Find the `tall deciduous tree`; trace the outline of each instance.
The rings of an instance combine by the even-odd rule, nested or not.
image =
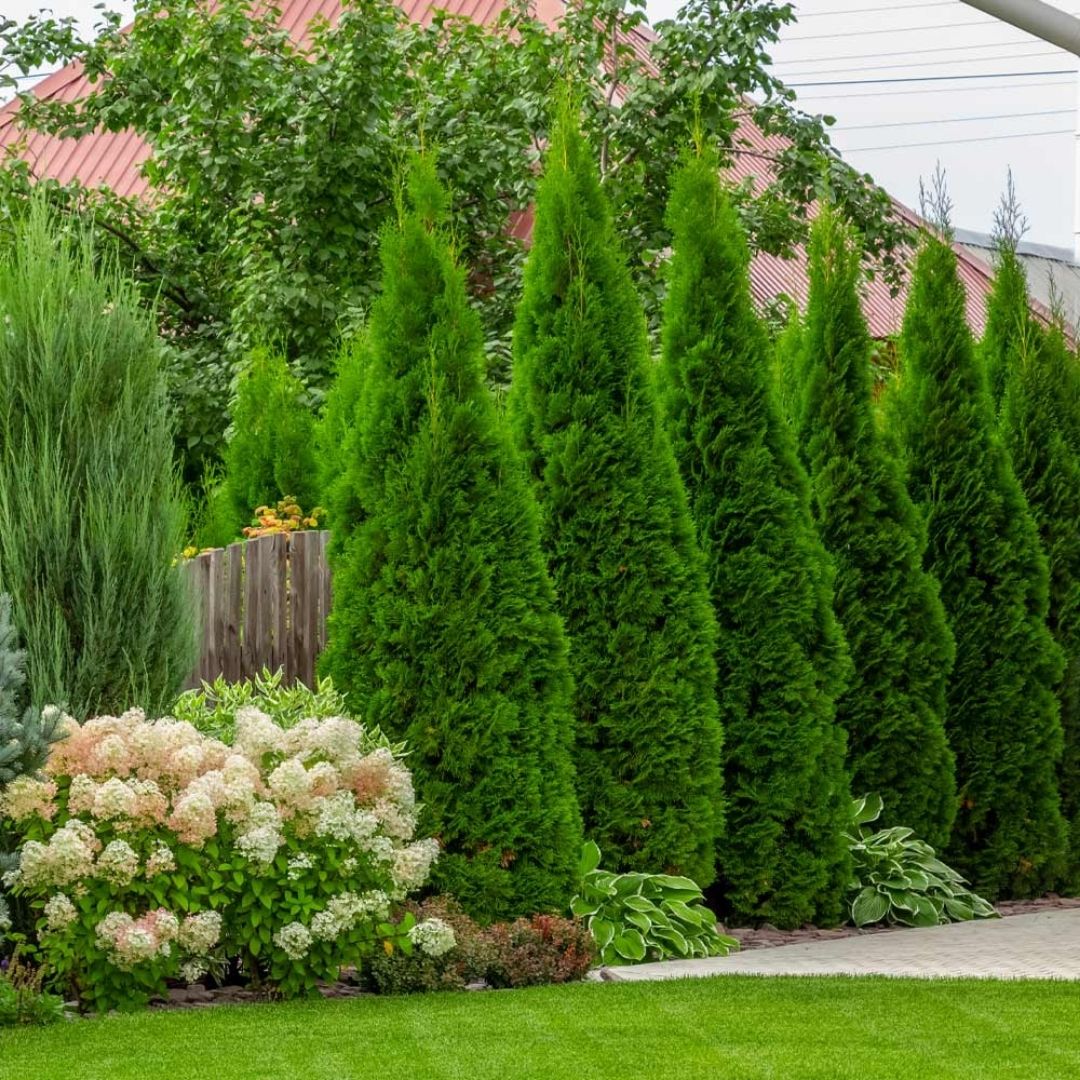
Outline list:
[[[846,730],[853,791],[880,793],[890,823],[910,827],[936,847],[948,841],[956,803],[954,762],[944,734],[946,684],[954,659],[954,647],[935,579],[923,569],[926,529],[906,489],[900,469],[878,433],[872,405],[871,342],[859,298],[860,251],[835,211],[825,206],[813,228],[810,251],[810,289],[804,341],[799,439],[811,479],[816,522],[836,567],[836,610],[852,655],[855,676],[838,702],[838,717]]]
[[[543,541],[570,638],[576,697],[579,789],[587,830],[611,861],[623,869],[674,871],[707,885],[714,876],[714,847],[721,819],[720,734],[716,705],[715,626],[685,494],[659,413],[650,365],[645,322],[593,163],[570,104],[562,104],[537,197],[534,239],[514,335],[514,376],[509,405],[542,508]]]
[[[966,321],[964,292],[951,246],[936,235],[927,238],[917,258],[903,327],[899,392],[891,398],[892,416],[905,457],[909,490],[929,527],[926,566],[937,578],[956,645],[956,663],[947,689],[947,734],[956,758],[959,804],[951,846],[952,859],[982,894],[1028,896],[1052,886],[1061,874],[1066,837],[1055,774],[1063,743],[1054,688],[1062,674],[1062,656],[1048,629],[1048,568],[1032,515],[997,427],[985,369],[975,350]]]
[[[733,208],[722,189],[715,159],[706,153],[689,160],[675,178],[669,220],[675,241],[662,328],[664,382],[669,428],[705,556],[712,599],[720,629],[717,654],[726,738],[725,777],[728,802],[728,828],[719,848],[720,885],[728,909],[738,917],[763,918],[783,926],[837,921],[850,873],[844,833],[851,796],[844,766],[844,735],[836,720],[836,700],[849,672],[847,650],[832,608],[832,571],[811,521],[808,487],[790,428],[780,415],[771,379],[769,348],[764,329],[754,312],[749,283],[749,249]]]
[[[571,687],[566,644],[540,547],[537,508],[505,428],[484,385],[481,327],[440,228],[447,205],[430,160],[419,160],[408,183],[414,209],[382,237],[383,292],[373,311],[354,428],[345,445],[346,469],[339,486],[350,488],[355,517],[337,515],[333,523],[334,598],[322,667],[369,722],[407,740],[427,824],[444,846],[434,880],[478,917],[505,917],[566,907],[582,840],[573,785]]]

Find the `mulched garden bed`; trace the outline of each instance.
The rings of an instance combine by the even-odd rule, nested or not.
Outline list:
[[[861,929],[849,926],[833,929],[823,929],[811,926],[787,931],[765,924],[756,928],[720,928],[723,932],[737,939],[742,950],[761,949],[808,942],[901,931],[907,927],[872,927]],[[266,1002],[274,999],[265,992],[241,986],[227,986],[211,989],[201,984],[170,989],[167,998],[154,1000],[149,1007],[153,1009],[203,1008],[217,1005]],[[1080,898],[1066,898],[1052,894],[1036,900],[999,902],[995,909],[1004,917],[1061,909],[1080,907]],[[348,976],[343,981],[321,985],[318,990],[325,998],[348,998],[373,995],[356,983],[353,977]],[[486,989],[485,984],[474,984],[467,989]]]

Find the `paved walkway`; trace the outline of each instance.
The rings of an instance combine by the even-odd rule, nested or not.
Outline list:
[[[602,978],[614,981],[633,981],[732,974],[795,975],[835,974],[934,977],[976,977],[1009,979],[1050,978],[1080,980],[1080,909],[1065,909],[979,921],[749,950],[724,957],[673,961],[603,969]]]

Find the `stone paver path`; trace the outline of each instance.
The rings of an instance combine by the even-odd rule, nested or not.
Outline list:
[[[604,969],[601,977],[615,982],[739,974],[780,975],[811,975],[830,974],[935,977],[976,977],[1009,979],[1050,978],[1080,980],[1080,908],[1014,916],[996,920],[979,921],[751,950],[723,957],[673,961]]]

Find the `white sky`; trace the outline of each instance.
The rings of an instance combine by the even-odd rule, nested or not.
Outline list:
[[[1030,225],[1027,239],[1072,248],[1074,225],[1074,137],[1077,82],[1075,58],[954,0],[803,0],[797,6],[799,20],[772,51],[776,72],[797,89],[805,109],[835,116],[834,140],[846,158],[907,204],[916,207],[919,178],[929,176],[939,160],[947,172],[957,226],[988,232],[1009,166]],[[95,22],[94,0],[51,0],[57,15],[75,15],[89,27]],[[39,8],[43,0],[4,0],[5,15],[18,20]],[[682,0],[647,0],[650,17],[658,20],[674,12]],[[131,2],[112,0],[109,6],[128,14]],[[1030,76],[1026,72],[1065,72]],[[1080,0],[1068,0],[1071,11]]]

